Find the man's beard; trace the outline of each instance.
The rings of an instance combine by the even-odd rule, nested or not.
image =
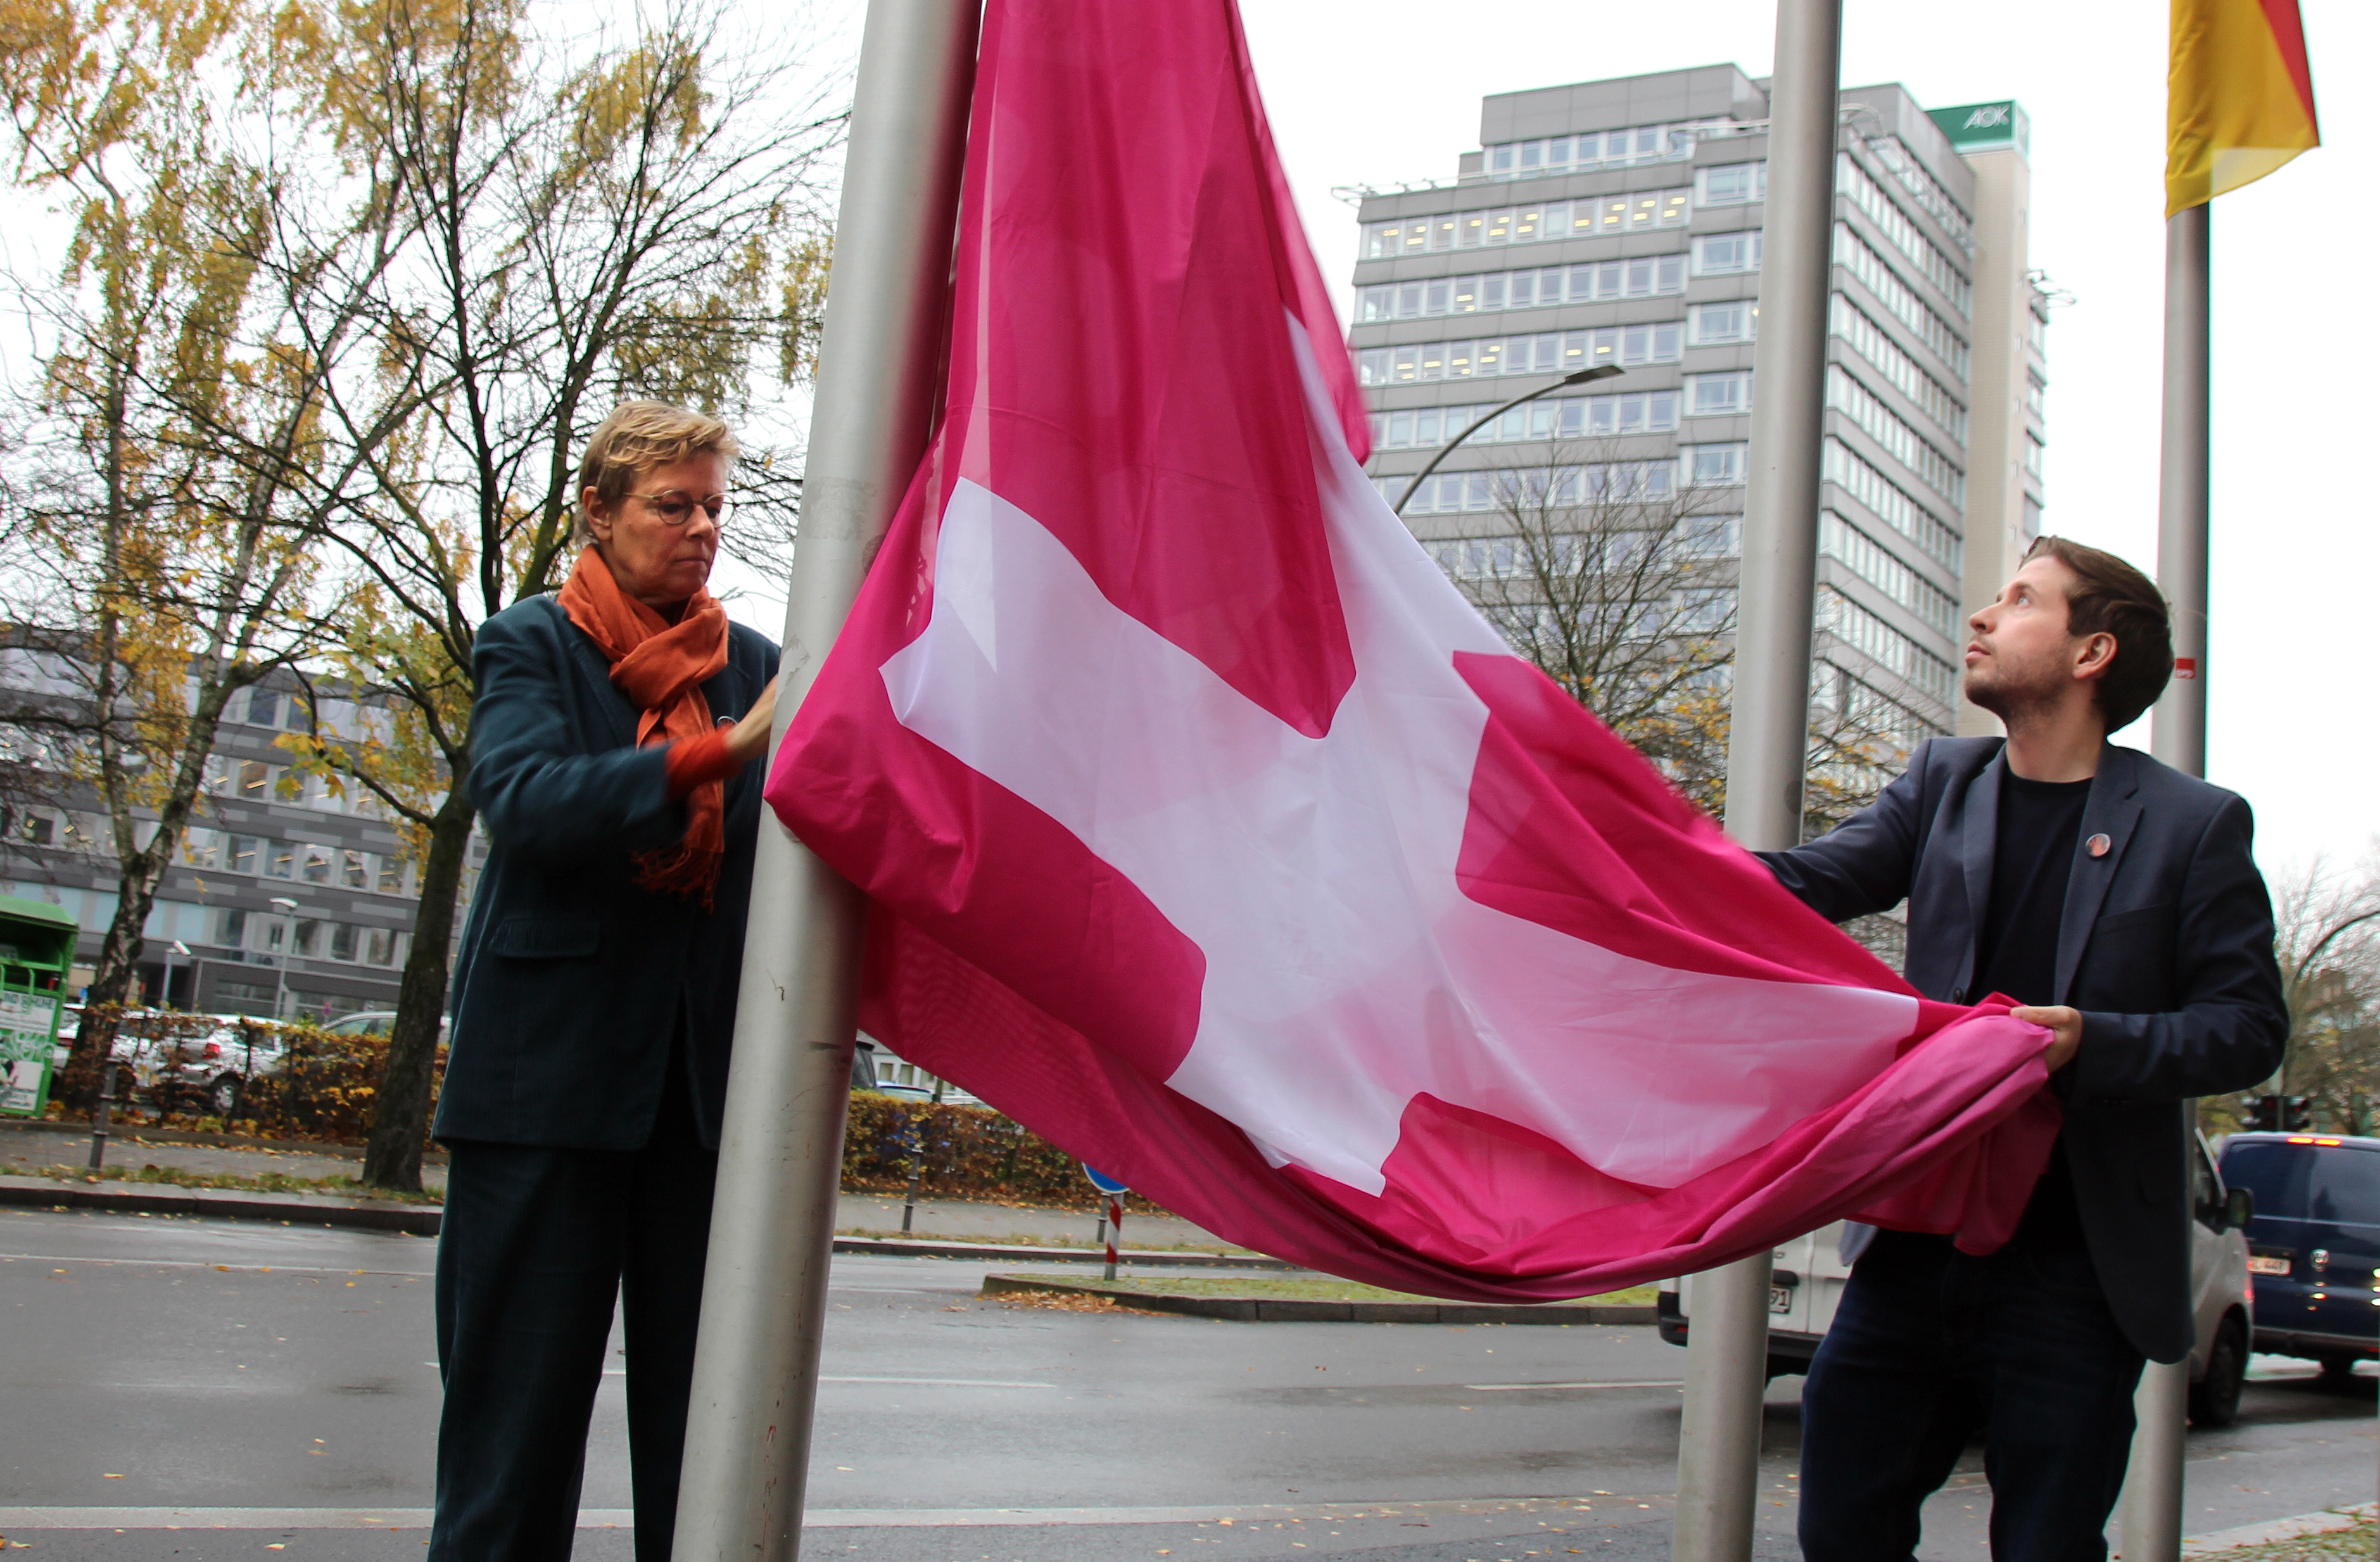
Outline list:
[[[1985,677],[1974,669],[1968,670],[1962,680],[1962,691],[1968,702],[1999,718],[2004,726],[2014,726],[2032,712],[2053,704],[2055,689],[2050,676],[2026,677],[2025,674],[2038,672],[2048,676],[2055,668],[2001,668],[1998,677]]]

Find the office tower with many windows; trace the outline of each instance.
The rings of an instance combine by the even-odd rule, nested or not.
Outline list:
[[[1404,502],[1405,519],[1457,579],[1500,567],[1493,540],[1515,496],[1631,494],[1686,516],[1706,545],[1726,553],[1738,538],[1758,311],[1767,105],[1765,84],[1729,66],[1494,95],[1483,100],[1481,150],[1463,153],[1454,181],[1365,194],[1351,343],[1373,412],[1373,479],[1394,503],[1444,443],[1499,403],[1597,364],[1623,372],[1515,409],[1473,436]],[[1956,726],[1963,611],[1989,594],[2038,525],[2042,300],[2025,265],[2023,116],[2011,103],[1928,113],[1898,85],[1842,93],[1827,399],[1815,702],[1857,702],[1901,746]]]

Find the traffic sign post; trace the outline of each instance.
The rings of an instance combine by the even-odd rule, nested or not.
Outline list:
[[[1106,1195],[1108,1202],[1101,1232],[1104,1241],[1104,1278],[1113,1280],[1117,1275],[1120,1228],[1123,1216],[1121,1197],[1130,1190],[1126,1185],[1096,1170],[1085,1163],[1083,1169],[1087,1178],[1099,1191]]]

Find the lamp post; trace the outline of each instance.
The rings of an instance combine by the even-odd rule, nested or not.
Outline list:
[[[294,899],[284,897],[271,897],[270,903],[281,910],[284,920],[284,935],[276,978],[276,992],[273,1019],[277,1021],[283,1018],[283,1009],[286,996],[286,981],[290,946],[294,939],[294,913],[298,905]]]
[[[1551,384],[1515,397],[1478,418],[1441,447],[1426,467],[1413,478],[1392,508],[1401,518],[1405,504],[1451,453],[1482,427],[1514,408],[1565,388],[1621,374],[1625,372],[1617,365],[1604,364],[1579,371]]]
[[[172,1008],[171,979],[174,968],[174,957],[177,954],[187,958],[191,952],[181,940],[170,941],[165,954],[158,1006],[160,1009]]]

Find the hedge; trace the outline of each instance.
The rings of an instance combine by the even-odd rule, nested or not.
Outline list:
[[[202,1048],[230,1023],[242,1039],[278,1036],[285,1049],[280,1068],[249,1078],[232,1120],[214,1119],[203,1087],[140,1091],[138,1101],[118,1104],[117,1120],[327,1143],[359,1144],[367,1140],[387,1047],[387,1037],[328,1032],[310,1022],[284,1024],[258,1019],[225,1020],[217,1017],[92,1007],[86,1015],[111,1033],[128,1022],[160,1064],[202,1060]],[[1104,1201],[1089,1185],[1075,1158],[991,1108],[975,1104],[938,1104],[856,1092],[851,1097],[841,1185],[851,1191],[903,1192],[916,1161],[921,1195],[1093,1211]],[[445,1049],[442,1043],[431,1102],[443,1071]],[[1157,1207],[1132,1198],[1127,1209],[1149,1213]]]
[[[913,1160],[918,1165],[920,1195],[1087,1210],[1104,1203],[1074,1157],[990,1107],[971,1104],[934,1104],[860,1092],[852,1094],[844,1152],[842,1187],[850,1191],[899,1192],[905,1190]],[[1158,1207],[1137,1199],[1129,1199],[1126,1209],[1150,1214]]]
[[[360,1145],[369,1136],[379,1080],[383,1073],[388,1037],[327,1032],[312,1022],[282,1023],[252,1019],[231,1020],[207,1015],[135,1011],[129,1015],[111,1007],[95,1006],[85,1011],[85,1022],[101,1024],[112,1038],[128,1026],[140,1043],[151,1085],[127,1092],[120,1074],[117,1094],[134,1096],[117,1106],[118,1118],[164,1127],[203,1127],[261,1137]],[[237,1068],[248,1043],[276,1038],[284,1049],[278,1068],[247,1078],[237,1109],[231,1120],[215,1119],[204,1085],[184,1086],[172,1074],[177,1063],[222,1063],[203,1056],[203,1048],[228,1028],[238,1037],[222,1043]],[[432,1086],[432,1108],[446,1051],[442,1043]]]

